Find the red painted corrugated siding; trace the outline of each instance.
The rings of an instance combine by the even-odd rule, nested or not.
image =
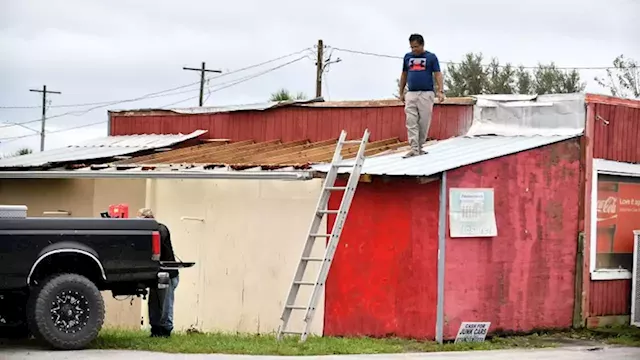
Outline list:
[[[631,307],[631,280],[610,280],[606,281],[591,281],[589,289],[590,293],[589,316],[629,315]]]
[[[414,180],[395,180],[388,183],[374,179],[373,183],[361,183],[354,197],[326,285],[325,300],[324,334],[328,336],[369,336],[380,337],[393,335],[401,337],[424,339],[433,339],[435,335],[437,284],[438,203],[439,181],[420,185]],[[330,200],[329,207],[336,210],[339,206],[340,196],[333,195]],[[329,216],[328,227],[330,232],[335,216]]]
[[[593,157],[617,161],[640,163],[640,148],[637,143],[640,138],[640,108],[636,106],[626,106],[622,104],[611,104],[600,102],[594,102],[587,105],[595,112],[594,128]],[[588,316],[630,315],[631,280],[613,280],[603,281],[589,281]]]
[[[498,236],[494,238],[447,238],[445,282],[445,339],[453,339],[462,321],[491,321],[491,330],[528,331],[538,328],[569,328],[572,324],[575,267],[578,233],[578,215],[580,148],[577,139],[562,142],[454,170],[448,173],[448,187],[477,188],[493,188]]]
[[[288,141],[307,139],[314,141],[320,141],[338,137],[341,130],[346,129],[350,138],[359,138],[367,126],[371,132],[371,141],[397,137],[404,141],[407,137],[403,107],[389,107],[327,108],[299,107],[291,107],[262,111],[243,111],[205,115],[126,116],[112,115],[111,121],[110,135],[124,135],[148,133],[187,133],[199,129],[204,129],[209,131],[204,138],[229,138],[235,141],[246,140],[267,141],[277,139]],[[472,118],[472,105],[436,105],[429,135],[431,138],[444,139],[465,133],[471,124]]]
[[[587,106],[594,107],[595,112],[594,135],[594,158],[599,158],[617,161],[627,162],[640,163],[640,146],[638,146],[638,139],[640,139],[640,108],[621,105],[614,105],[598,103],[592,103]]]

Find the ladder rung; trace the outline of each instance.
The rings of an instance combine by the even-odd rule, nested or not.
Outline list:
[[[285,308],[293,310],[306,310],[307,308],[307,306],[295,305],[286,305]]]
[[[315,282],[305,281],[294,281],[294,284],[299,285],[313,285],[317,284]]]
[[[358,144],[362,143],[362,140],[360,139],[358,140],[347,140],[342,143],[344,144]]]
[[[300,260],[307,261],[323,262],[326,259],[322,258],[316,258],[308,257],[304,257]]]
[[[332,164],[332,166],[339,168],[352,168],[355,166],[352,164]]]
[[[345,190],[348,188],[346,187],[328,187],[324,188],[327,190],[340,191]]]
[[[310,234],[311,237],[327,237],[325,238],[331,237],[331,234]]]
[[[294,331],[281,331],[281,334],[286,335],[300,335],[304,334],[302,332]]]
[[[321,214],[337,214],[341,211],[339,210],[319,210],[318,213]]]

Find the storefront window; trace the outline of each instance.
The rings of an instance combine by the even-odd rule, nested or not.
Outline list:
[[[596,270],[611,269],[625,269],[631,271],[633,264],[633,231],[640,229],[640,183],[632,180],[623,181],[612,177],[598,176],[597,208]]]

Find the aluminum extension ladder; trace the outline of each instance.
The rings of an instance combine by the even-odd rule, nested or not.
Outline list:
[[[347,133],[343,130],[338,140],[330,168],[326,176],[316,210],[312,220],[302,254],[286,299],[281,318],[282,322],[277,334],[277,340],[281,340],[284,335],[300,335],[300,342],[304,342],[308,336],[319,298],[324,286],[354,194],[359,181],[360,175],[365,158],[365,151],[370,132],[366,129],[361,140],[346,141]],[[342,164],[342,149],[345,144],[355,144],[360,144],[354,163]],[[303,331],[293,331],[288,327],[293,310],[304,310]],[[323,234],[319,233],[323,217],[329,214],[337,214],[331,234]],[[322,262],[315,281],[303,281],[307,265],[311,262]],[[325,250],[324,257],[312,258],[311,253],[316,240],[321,238],[324,242],[326,238],[330,239]],[[352,168],[346,187],[336,187],[335,183],[339,168]],[[344,191],[339,210],[328,210],[328,203],[332,191]],[[304,305],[297,304],[299,291],[302,286],[313,286],[312,292],[308,304]]]

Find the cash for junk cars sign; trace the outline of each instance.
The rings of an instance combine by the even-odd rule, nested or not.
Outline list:
[[[484,342],[490,326],[491,322],[462,322],[456,337],[455,343],[468,342]]]
[[[451,188],[449,192],[449,207],[450,237],[493,237],[497,236],[497,228],[494,207],[494,189],[490,188]]]

